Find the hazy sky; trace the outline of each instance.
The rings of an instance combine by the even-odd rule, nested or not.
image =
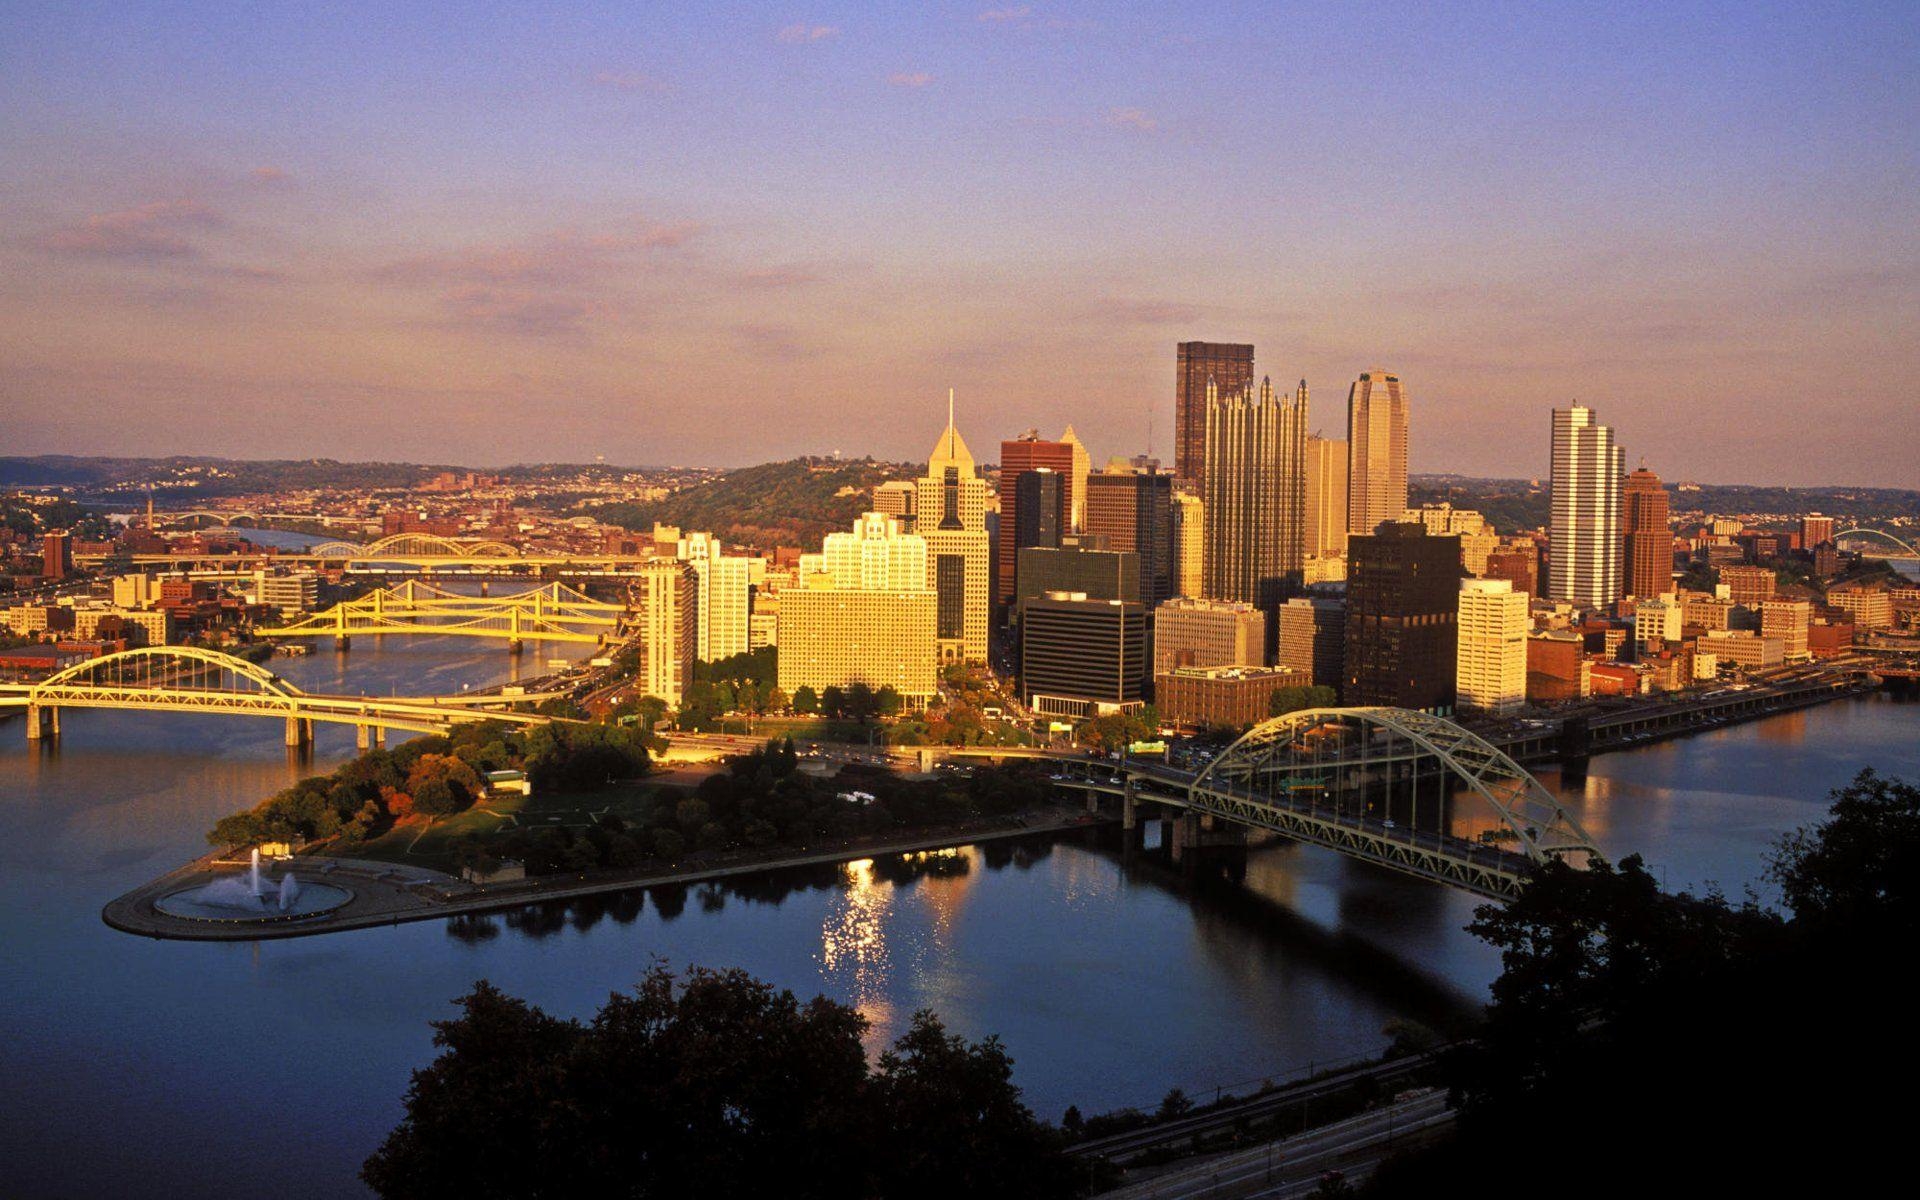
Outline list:
[[[1667,479],[1920,485],[1920,4],[1554,5],[844,5],[255,3],[51,5],[12,0],[0,7],[0,453],[183,453],[512,462],[744,463],[809,451],[923,457],[957,387],[963,432],[984,459],[1023,428],[1076,425],[1097,456],[1170,448],[1175,341],[1254,341],[1261,371],[1313,387],[1315,425],[1343,436],[1346,384],[1371,365],[1399,371],[1414,397],[1413,464],[1417,471],[1545,475],[1550,407],[1587,402]]]

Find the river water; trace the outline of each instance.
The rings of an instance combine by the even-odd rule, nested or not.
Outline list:
[[[706,887],[457,923],[429,923],[249,946],[156,942],[109,931],[97,916],[103,902],[196,854],[213,819],[353,754],[350,729],[321,727],[311,764],[290,759],[278,721],[77,711],[63,714],[59,746],[29,746],[19,719],[0,724],[0,1087],[0,1192],[12,1197],[207,1194],[264,1188],[305,1196],[360,1196],[356,1167],[398,1117],[409,1071],[432,1058],[429,1022],[480,977],[563,1014],[584,1015],[660,956],[677,965],[739,966],[806,995],[820,992],[859,1005],[874,1022],[876,1043],[895,1035],[916,1008],[931,1007],[965,1035],[1001,1034],[1031,1105],[1046,1116],[1153,1102],[1173,1083],[1197,1092],[1376,1050],[1396,1017],[1444,1025],[1478,1004],[1498,961],[1461,931],[1473,903],[1458,893],[1373,870],[1312,848],[1273,845],[1250,853],[1244,882],[1189,881],[1145,855],[1126,860],[1097,833],[784,876],[744,892]],[[1733,894],[1755,879],[1774,837],[1821,814],[1825,793],[1863,765],[1920,778],[1920,707],[1873,696],[1598,759],[1582,778],[1542,777],[1565,794],[1611,856],[1640,850],[1672,886],[1716,881]],[[347,655],[275,660],[275,668],[307,691],[424,692],[499,682],[514,669],[503,648],[445,638],[365,639]]]

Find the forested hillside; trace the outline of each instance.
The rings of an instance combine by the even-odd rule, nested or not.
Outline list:
[[[804,458],[732,470],[715,479],[678,490],[659,500],[614,504],[589,510],[602,520],[636,530],[648,529],[657,522],[692,530],[709,530],[729,541],[768,548],[783,545],[816,549],[825,533],[847,527],[870,506],[873,486],[886,480],[911,477],[914,467],[866,459],[847,461],[819,458]]]

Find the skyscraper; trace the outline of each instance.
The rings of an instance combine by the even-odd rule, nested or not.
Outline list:
[[[1348,442],[1309,435],[1307,442],[1306,473],[1306,555],[1313,557],[1330,558],[1344,555],[1349,524],[1348,513]]]
[[[1669,500],[1659,476],[1642,466],[1626,477],[1622,492],[1626,543],[1624,549],[1627,594],[1642,598],[1654,598],[1673,590],[1673,540],[1669,519]]]
[[[1069,472],[1070,476],[1069,516],[1070,532],[1084,532],[1086,519],[1086,490],[1090,469],[1090,453],[1081,442],[1072,426],[1068,425],[1059,440],[1070,449],[1072,456]]]
[[[1399,377],[1377,369],[1362,373],[1350,389],[1348,411],[1348,531],[1368,535],[1383,521],[1397,521],[1407,507],[1408,399]]]
[[[1250,344],[1224,344],[1194,341],[1177,344],[1175,415],[1175,477],[1183,489],[1205,496],[1206,447],[1205,440],[1209,383],[1223,396],[1236,395],[1252,387],[1254,378],[1254,346]]]
[[[695,655],[711,663],[747,651],[751,588],[751,559],[724,555],[722,543],[709,532],[690,532],[677,542],[677,557],[693,565],[697,581],[698,630]]]
[[[918,481],[915,509],[917,530],[927,543],[927,587],[935,593],[937,604],[936,638],[942,662],[986,661],[988,650],[988,612],[991,598],[989,537],[985,523],[986,487],[968,447],[955,428],[952,397],[950,393],[949,420],[929,458],[927,474]]]
[[[1205,549],[1204,508],[1200,497],[1177,490],[1171,498],[1175,567],[1175,595],[1198,598],[1204,594],[1204,569]]]
[[[658,697],[676,707],[693,677],[693,663],[698,653],[698,582],[693,565],[680,559],[660,558],[641,563],[636,585],[639,662],[637,680],[641,693]]]
[[[1017,508],[1020,482],[1028,472],[1044,468],[1055,473],[1059,492],[1058,503],[1064,506],[1064,533],[1073,531],[1076,514],[1083,510],[1084,498],[1076,489],[1075,476],[1076,460],[1084,461],[1085,449],[1064,439],[1051,441],[1040,438],[1036,430],[1028,430],[1019,437],[1001,442],[999,487],[1002,511],[993,595],[996,604],[1009,604],[1016,595],[1014,578],[1017,567],[1017,551],[1020,546],[1041,543],[1021,542],[1016,535],[1017,520],[1009,522],[1008,514]],[[1047,544],[1058,545],[1057,539]]]
[[[1206,530],[1204,576],[1206,598],[1243,601],[1273,611],[1300,581],[1305,554],[1305,468],[1307,405],[1304,387],[1292,397],[1276,396],[1269,379],[1264,379],[1256,398],[1250,387],[1232,395],[1210,386],[1206,411],[1203,515]]]
[[[1141,601],[1150,611],[1175,593],[1172,517],[1172,477],[1159,471],[1157,464],[1132,465],[1119,462],[1086,479],[1086,535],[1104,539],[1106,550],[1135,552],[1139,558]]]
[[[1591,408],[1579,406],[1552,411],[1552,494],[1550,535],[1549,598],[1595,607],[1609,606],[1620,598],[1623,588],[1621,517],[1621,492],[1625,458],[1611,428],[1596,423]]]
[[[1493,713],[1508,713],[1526,704],[1528,641],[1530,631],[1529,596],[1515,591],[1508,580],[1466,579],[1460,583],[1457,618],[1456,688],[1459,707]]]
[[[1421,525],[1386,521],[1375,534],[1350,537],[1342,703],[1357,706],[1380,705],[1427,710],[1451,708],[1455,698],[1458,594],[1463,571],[1458,537],[1428,535]]]

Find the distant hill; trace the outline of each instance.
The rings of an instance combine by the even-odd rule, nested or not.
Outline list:
[[[612,504],[584,510],[604,521],[635,530],[649,530],[656,522],[715,533],[728,541],[767,548],[796,545],[815,550],[827,532],[848,528],[871,504],[872,487],[886,480],[911,477],[919,468],[867,459],[850,461],[809,457],[732,470],[714,479],[677,490],[660,500]]]
[[[0,487],[63,487],[87,497],[101,497],[156,487],[162,505],[171,500],[200,500],[270,491],[309,488],[403,488],[417,485],[442,472],[460,469],[442,465],[344,462],[328,459],[253,461],[194,456],[135,458],[48,455],[44,456],[0,458]]]

